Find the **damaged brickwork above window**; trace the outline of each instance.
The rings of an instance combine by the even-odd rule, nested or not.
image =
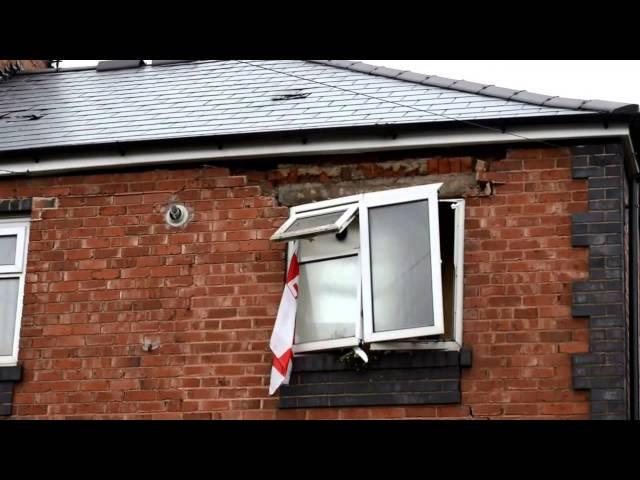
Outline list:
[[[290,206],[370,192],[436,183],[443,183],[439,193],[440,198],[459,198],[492,195],[492,184],[496,181],[489,172],[490,162],[470,157],[458,158],[436,158],[389,161],[378,163],[358,163],[335,165],[292,164],[280,165],[273,175],[272,181],[276,186],[279,205]]]

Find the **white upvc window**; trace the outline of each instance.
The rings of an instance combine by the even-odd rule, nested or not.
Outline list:
[[[340,233],[348,226],[355,216],[359,205],[355,204],[339,205],[332,207],[327,207],[320,210],[315,209],[292,211],[290,218],[272,235],[272,240],[276,240],[280,241],[290,239],[302,238],[327,233]]]
[[[441,184],[436,184],[365,194],[360,203],[360,218],[362,225],[362,262],[364,341],[368,343],[379,341],[444,334],[437,191]]]
[[[6,218],[0,220],[0,365],[16,365],[17,363],[25,279],[29,229],[29,219]]]
[[[443,293],[443,303],[445,330],[445,334],[434,338],[418,338],[401,341],[374,342],[370,346],[372,350],[438,349],[458,350],[462,347],[463,331],[463,300],[464,246],[465,199],[460,199],[439,199],[441,250],[441,266]]]
[[[360,196],[354,196],[292,208],[291,217],[274,235],[273,239],[293,238],[299,240],[298,260],[300,269],[299,293],[297,307],[294,352],[302,352],[356,346],[362,342],[362,323],[358,320],[361,316],[361,275],[359,223],[357,218]],[[318,219],[314,227],[322,232],[310,237],[308,228],[300,229],[298,235],[284,237],[300,219]]]
[[[273,235],[272,240],[299,240],[300,284],[294,346],[295,353],[348,347],[367,344],[373,349],[441,348],[459,349],[462,343],[462,266],[464,215],[464,200],[439,200],[437,193],[441,183],[357,195],[293,207],[289,220]],[[444,234],[446,257],[441,261],[441,238]],[[445,231],[440,229],[440,212],[444,212]],[[300,219],[306,219],[302,227],[295,228]]]

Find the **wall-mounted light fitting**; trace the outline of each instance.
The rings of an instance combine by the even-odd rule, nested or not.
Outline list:
[[[165,219],[168,225],[175,227],[179,227],[185,225],[189,219],[190,215],[188,209],[184,205],[180,204],[171,204],[167,210],[165,215]]]

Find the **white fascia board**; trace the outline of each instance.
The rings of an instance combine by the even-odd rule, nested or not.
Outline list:
[[[289,138],[245,141],[237,140],[219,144],[225,140],[217,140],[216,146],[184,147],[128,147],[123,153],[113,152],[74,153],[70,152],[43,154],[38,159],[25,156],[0,160],[0,176],[26,173],[37,174],[58,173],[101,168],[126,167],[140,165],[157,165],[189,162],[313,155],[322,155],[454,146],[562,140],[567,139],[586,139],[602,137],[629,137],[628,124],[618,123],[605,128],[599,124],[575,124],[544,126],[519,126],[507,128],[504,132],[478,128],[399,133],[396,137],[385,137],[379,134],[361,134],[355,133],[348,137],[325,136],[316,138],[301,132],[299,138]],[[304,135],[306,142],[300,140]]]

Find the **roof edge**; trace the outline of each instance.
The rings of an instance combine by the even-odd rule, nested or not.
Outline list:
[[[523,90],[517,90],[461,80],[451,79],[434,75],[427,75],[405,70],[400,70],[356,61],[344,60],[307,60],[311,62],[335,67],[357,72],[397,79],[404,81],[454,90],[508,100],[512,100],[533,105],[554,107],[575,110],[584,110],[597,112],[634,114],[640,111],[638,104],[625,103],[594,99],[590,100],[575,99],[534,93]]]
[[[300,142],[299,134],[273,137],[269,142],[260,136],[247,137],[241,136],[224,143],[224,148],[220,148],[221,142],[217,140],[196,144],[177,144],[170,148],[157,142],[148,142],[144,145],[136,144],[112,144],[106,149],[79,150],[73,153],[59,150],[35,155],[29,151],[6,158],[1,162],[0,178],[18,175],[40,175],[84,170],[107,169],[149,165],[174,164],[178,162],[208,162],[279,157],[296,157],[300,155],[326,155],[383,151],[457,147],[565,140],[586,140],[600,138],[619,137],[629,135],[628,122],[613,123],[607,127],[590,123],[578,124],[568,123],[552,130],[545,124],[524,125],[504,131],[482,131],[468,127],[464,129],[443,129],[437,133],[415,130],[398,135],[384,135],[362,129],[356,137],[351,131],[335,132],[339,135],[329,135],[325,132],[318,132],[317,136],[303,135],[310,141]]]

